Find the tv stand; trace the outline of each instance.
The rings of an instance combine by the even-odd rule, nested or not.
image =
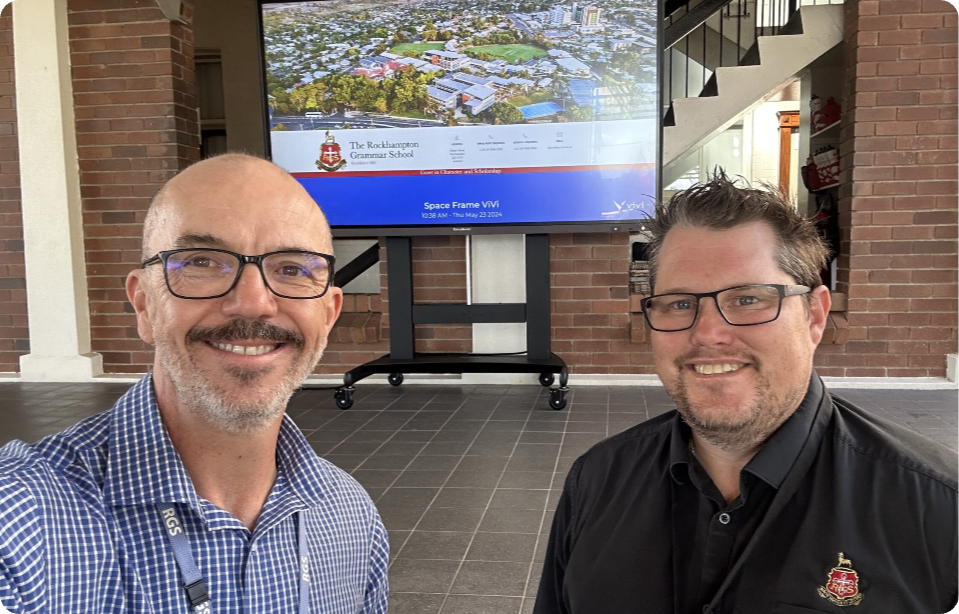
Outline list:
[[[551,408],[559,410],[566,406],[568,370],[564,361],[550,351],[550,310],[549,237],[545,234],[526,234],[526,302],[505,304],[474,304],[416,305],[413,301],[411,237],[387,237],[387,273],[389,285],[390,354],[352,369],[344,375],[344,386],[335,390],[336,405],[342,409],[349,409],[353,404],[354,384],[373,374],[387,373],[389,383],[396,386],[403,384],[404,373],[539,373],[539,384],[549,388],[555,381],[555,374],[559,372],[559,387],[550,388],[548,403]],[[527,350],[525,355],[415,353],[414,324],[484,323],[509,323],[526,322]]]

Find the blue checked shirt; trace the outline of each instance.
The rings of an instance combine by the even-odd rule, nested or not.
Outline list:
[[[160,418],[150,375],[130,389],[111,409],[30,446],[16,440],[0,449],[0,602],[13,613],[187,613],[191,612],[173,553],[155,504],[174,501],[217,614],[296,613],[299,599],[299,570],[296,516],[304,510],[310,557],[310,612],[327,614],[386,613],[388,538],[375,507],[362,487],[340,469],[317,457],[289,417],[283,419],[277,446],[278,476],[252,534],[237,518],[198,496]]]

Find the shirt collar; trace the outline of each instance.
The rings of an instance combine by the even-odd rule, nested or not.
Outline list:
[[[199,498],[182,462],[172,443],[160,416],[153,386],[152,374],[148,374],[117,401],[112,410],[108,447],[108,456],[103,493],[105,504],[116,506],[175,502],[188,504],[199,512],[201,508]]]
[[[112,410],[103,496],[106,504],[114,506],[175,502],[188,504],[202,515],[200,499],[161,419],[153,385],[152,374],[148,374],[119,399]],[[277,462],[286,479],[278,483],[284,492],[275,492],[279,504],[292,509],[315,506],[328,494],[331,468],[322,462],[289,416],[284,415],[278,435]],[[298,501],[289,500],[288,493],[294,494]]]
[[[795,462],[808,437],[824,393],[824,387],[818,375],[813,371],[805,396],[796,410],[770,437],[759,451],[744,468],[770,485],[778,489]]]
[[[796,410],[773,434],[744,468],[773,487],[778,489],[798,456],[810,432],[824,393],[824,387],[818,375],[813,371],[805,396]],[[672,428],[669,455],[669,466],[671,475],[676,482],[681,483],[688,477],[688,468],[690,461],[689,445],[691,434],[691,429],[677,412]]]

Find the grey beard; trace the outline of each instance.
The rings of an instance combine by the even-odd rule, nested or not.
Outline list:
[[[244,369],[233,367],[226,369],[226,373],[239,384],[240,392],[231,399],[228,393],[211,382],[193,365],[188,356],[181,356],[170,343],[156,338],[156,352],[160,363],[168,374],[175,388],[178,402],[193,414],[219,431],[235,435],[252,433],[267,428],[281,417],[291,396],[302,384],[322,357],[322,351],[310,352],[302,361],[291,364],[279,385],[264,399],[252,402],[245,402],[242,389],[248,387],[253,390],[264,377],[270,373],[270,369]],[[188,343],[204,343],[197,340],[189,340]]]

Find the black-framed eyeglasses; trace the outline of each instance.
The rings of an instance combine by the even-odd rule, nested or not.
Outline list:
[[[735,326],[749,326],[767,323],[777,319],[781,311],[782,301],[785,297],[801,295],[811,292],[811,288],[801,285],[763,284],[755,284],[733,287],[706,293],[670,293],[649,296],[642,301],[642,308],[646,321],[653,330],[664,332],[675,332],[689,329],[693,326],[698,315],[700,300],[704,298],[712,298],[724,320],[729,324]]]
[[[224,296],[234,288],[246,263],[256,265],[266,286],[277,296],[294,299],[314,299],[323,296],[332,284],[335,259],[332,255],[306,251],[278,251],[252,256],[219,249],[178,249],[161,251],[141,264],[142,268],[162,261],[166,285],[173,296],[185,299],[210,299]]]

